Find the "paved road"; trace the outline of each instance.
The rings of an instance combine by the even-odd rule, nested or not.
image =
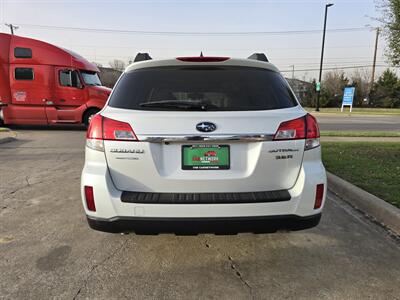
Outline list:
[[[311,299],[400,299],[400,244],[382,229],[330,194],[322,222],[318,227],[307,231],[264,235],[242,234],[230,236],[201,235],[189,237],[166,235],[155,236],[115,235],[92,231],[87,226],[81,206],[79,191],[80,174],[83,162],[84,132],[79,130],[19,130],[19,141],[0,145],[0,298],[11,299],[46,299],[50,298],[73,299],[91,298],[100,299],[180,299],[203,298],[226,299],[280,299],[284,298]]]
[[[350,115],[347,113],[340,114],[318,113],[311,113],[316,116],[320,126],[321,130],[336,130],[340,131],[345,130],[356,130],[379,131],[400,131],[400,115],[360,115],[354,114]]]

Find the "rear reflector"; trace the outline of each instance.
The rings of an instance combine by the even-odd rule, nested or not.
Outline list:
[[[190,62],[221,62],[230,59],[229,57],[214,57],[210,56],[206,57],[200,56],[198,57],[177,57],[176,59],[181,61]]]
[[[318,184],[316,187],[315,201],[314,208],[315,209],[319,209],[321,207],[324,193],[324,184]]]
[[[88,210],[93,211],[95,212],[96,210],[94,199],[93,187],[89,186],[85,186],[84,189],[86,202]]]

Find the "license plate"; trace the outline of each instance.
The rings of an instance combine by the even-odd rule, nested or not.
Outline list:
[[[182,145],[182,170],[225,170],[230,169],[230,150],[229,145],[217,145],[198,144],[194,145]]]

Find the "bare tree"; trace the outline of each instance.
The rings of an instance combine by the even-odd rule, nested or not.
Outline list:
[[[363,100],[368,98],[371,88],[371,72],[369,69],[365,68],[359,68],[361,69],[356,69],[351,76],[351,85],[355,87],[356,87],[356,92],[354,100],[354,105],[356,106],[360,106],[368,104]]]
[[[111,61],[110,60],[109,64],[111,68],[122,72],[125,68],[125,64],[126,65],[124,61],[117,59],[115,59]]]
[[[322,83],[321,98],[321,102],[322,106],[338,107],[340,103],[343,93],[344,87],[349,84],[349,79],[345,75],[345,73],[341,70],[336,69],[325,73],[323,82]]]

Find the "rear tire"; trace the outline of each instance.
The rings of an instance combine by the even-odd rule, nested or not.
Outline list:
[[[0,127],[4,127],[5,123],[4,125],[4,119],[3,121],[4,116],[2,111],[0,107]]]
[[[100,110],[96,108],[92,108],[88,110],[84,113],[83,120],[83,124],[84,124],[87,129],[90,123],[91,118],[100,111]]]

